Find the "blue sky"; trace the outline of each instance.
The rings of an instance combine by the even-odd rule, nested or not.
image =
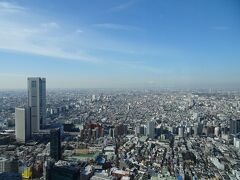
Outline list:
[[[0,88],[26,88],[26,77],[31,76],[47,77],[47,87],[52,88],[105,88],[134,87],[172,87],[187,88],[192,87],[203,88],[216,87],[220,88],[231,87],[240,87],[240,0],[234,0],[120,0],[83,0],[72,0],[68,1],[62,0],[34,0],[0,1]]]

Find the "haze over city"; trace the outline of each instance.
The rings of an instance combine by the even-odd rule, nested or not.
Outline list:
[[[240,4],[240,0],[64,0],[0,0],[0,180],[151,180],[240,180]]]
[[[182,1],[174,0],[167,1],[127,0],[114,1],[110,0],[100,1],[68,1],[60,0],[44,1],[40,0],[30,1],[23,0],[15,1],[0,1],[0,89],[26,89],[26,77],[36,76],[47,77],[47,88],[137,88],[160,87],[189,88],[240,88],[240,82],[240,20],[240,0],[208,0],[194,1],[186,0]]]

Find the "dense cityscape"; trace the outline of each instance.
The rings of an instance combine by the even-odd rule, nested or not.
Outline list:
[[[240,0],[66,0],[0,0],[0,180],[240,180]]]
[[[124,180],[153,179],[240,179],[240,163],[239,159],[240,137],[240,91],[198,90],[136,89],[134,90],[86,89],[46,89],[46,78],[35,77],[26,79],[27,89],[23,90],[0,91],[0,179],[42,179],[51,180],[69,179],[73,180],[82,179],[100,180],[120,179]]]

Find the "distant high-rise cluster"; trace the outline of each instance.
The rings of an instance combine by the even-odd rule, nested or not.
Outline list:
[[[96,139],[100,137],[103,137],[103,134],[104,130],[101,124],[97,123],[86,123],[80,133],[81,140],[82,139],[92,139],[90,138]]]

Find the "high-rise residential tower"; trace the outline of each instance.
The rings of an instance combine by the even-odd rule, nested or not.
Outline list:
[[[20,142],[24,142],[25,143],[31,136],[31,119],[30,121],[31,115],[31,109],[28,107],[24,107],[22,108],[15,108],[15,130],[16,140]]]
[[[147,127],[147,133],[148,137],[152,138],[153,139],[154,139],[156,134],[155,135],[156,121],[152,118],[149,122],[148,120]]]
[[[240,132],[240,119],[236,119],[238,120],[230,120],[230,134],[236,134]]]
[[[45,126],[46,122],[46,80],[45,78],[35,77],[29,77],[28,80],[28,106],[31,107],[31,128],[32,132],[37,132]]]

